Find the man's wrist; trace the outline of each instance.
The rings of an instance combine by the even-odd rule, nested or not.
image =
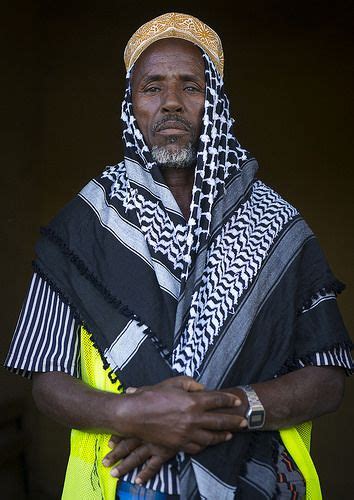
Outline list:
[[[139,426],[137,420],[138,414],[138,410],[135,399],[136,399],[136,395],[130,394],[120,394],[113,400],[111,405],[112,425],[114,426],[115,432],[122,436],[138,437],[136,430]]]

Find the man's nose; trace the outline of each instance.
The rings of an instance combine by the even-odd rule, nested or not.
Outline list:
[[[170,88],[165,91],[162,97],[162,104],[161,102],[162,111],[169,113],[178,112],[182,112],[184,107],[183,106],[182,96],[178,90],[174,88]]]

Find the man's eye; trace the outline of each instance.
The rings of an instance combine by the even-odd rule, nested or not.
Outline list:
[[[185,90],[192,93],[197,92],[201,92],[201,91],[198,87],[192,86],[187,86],[183,89]]]
[[[151,86],[153,87],[148,87],[144,89],[144,92],[147,93],[156,93],[160,91],[160,88],[155,86]]]

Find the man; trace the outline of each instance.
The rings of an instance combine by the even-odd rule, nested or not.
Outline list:
[[[321,493],[304,434],[309,431],[308,420],[337,409],[343,393],[344,369],[351,370],[350,343],[334,301],[342,286],[332,274],[313,234],[295,209],[255,177],[257,162],[238,142],[233,133],[228,101],[223,88],[223,51],[217,34],[192,16],[171,13],[150,21],[135,33],[126,47],[127,84],[122,110],[125,160],[90,182],[43,231],[37,249],[35,272],[6,363],[9,369],[33,376],[33,395],[40,410],[72,428],[71,452],[62,498],[178,498],[187,499],[320,498]]]

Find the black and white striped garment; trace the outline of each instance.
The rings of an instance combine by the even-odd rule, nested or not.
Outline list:
[[[5,363],[9,370],[30,379],[33,372],[40,372],[61,371],[76,377],[80,377],[79,354],[79,331],[80,327],[69,307],[60,298],[56,292],[52,290],[49,284],[34,273],[31,280],[28,292],[18,319],[15,331]]]
[[[79,335],[80,325],[75,318],[69,306],[62,301],[57,293],[51,289],[50,285],[34,272],[17,324],[7,357],[4,365],[11,371],[30,379],[32,372],[62,371],[76,377],[80,377],[79,355]],[[309,365],[316,366],[335,366],[342,367],[349,373],[354,368],[350,349],[342,346],[336,346],[324,351],[314,353],[305,359],[296,359],[294,368],[301,368]],[[321,304],[323,309],[326,304],[333,306],[336,302],[336,295],[332,292],[321,295],[316,295],[309,306],[303,309],[302,314],[305,315]]]

